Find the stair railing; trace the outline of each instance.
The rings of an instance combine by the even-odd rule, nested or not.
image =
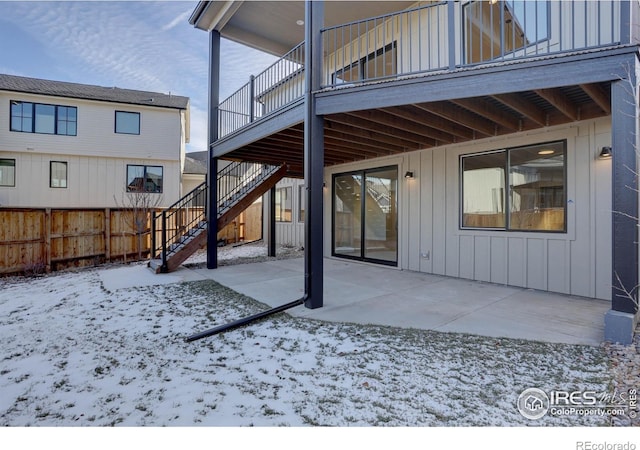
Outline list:
[[[245,162],[237,162],[231,164],[218,172],[218,217],[222,216],[238,202],[249,192],[262,182],[265,178],[269,176],[277,170],[278,166],[264,164]]]
[[[152,219],[152,259],[161,258],[162,267],[166,269],[168,259],[180,249],[181,245],[198,231],[206,227],[208,185],[205,181],[172,205],[160,212],[154,212]],[[217,175],[218,199],[218,219],[222,216],[265,179],[278,170],[279,166],[245,162],[233,162],[219,171]]]
[[[176,249],[193,231],[206,226],[207,183],[206,180],[175,203],[159,213],[154,212],[152,219],[152,258],[161,257],[163,267],[166,267],[167,260]],[[158,234],[160,234],[160,242],[158,246]]]

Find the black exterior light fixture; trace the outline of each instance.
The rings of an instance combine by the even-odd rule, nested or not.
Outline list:
[[[608,146],[604,146],[606,147],[602,147],[601,151],[599,155],[599,159],[607,159],[612,157],[612,148]]]
[[[407,179],[413,179],[414,177],[414,172],[410,171],[407,171],[404,176],[406,180]]]

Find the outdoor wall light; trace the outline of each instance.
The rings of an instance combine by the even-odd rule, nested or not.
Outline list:
[[[602,147],[599,157],[600,159],[604,159],[611,158],[612,156],[612,148],[608,146],[604,146],[606,147]]]
[[[407,179],[413,179],[414,177],[414,172],[410,171],[407,171],[404,176]]]

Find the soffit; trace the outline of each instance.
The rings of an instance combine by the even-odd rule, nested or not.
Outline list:
[[[243,2],[211,2],[207,4],[199,4],[189,22],[196,27],[205,30],[213,28],[220,32],[222,37],[270,53],[281,56],[304,40],[304,25],[297,25],[297,21],[304,20],[305,12],[305,1],[245,1]],[[325,27],[337,25],[399,11],[417,3],[410,1],[325,1]]]

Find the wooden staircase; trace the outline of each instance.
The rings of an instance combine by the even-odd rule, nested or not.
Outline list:
[[[154,214],[152,221],[152,259],[148,265],[156,273],[167,273],[175,270],[198,249],[204,248],[207,244],[207,210],[206,212],[208,184],[205,182],[186,195],[176,203],[160,213]],[[287,173],[287,165],[275,166],[241,162],[235,162],[218,172],[217,182],[218,190],[218,204],[217,229],[221,230],[261,196],[275,186]]]

